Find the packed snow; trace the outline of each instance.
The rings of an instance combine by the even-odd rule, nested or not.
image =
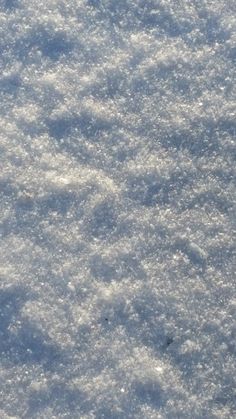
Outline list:
[[[0,0],[0,356],[0,419],[232,419],[236,417],[236,295],[235,291],[236,251],[236,82],[236,4],[233,0]]]

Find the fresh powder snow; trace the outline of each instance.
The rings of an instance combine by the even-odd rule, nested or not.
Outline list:
[[[0,0],[0,338],[0,419],[236,419],[236,286],[235,282],[236,260],[236,4],[234,0]]]

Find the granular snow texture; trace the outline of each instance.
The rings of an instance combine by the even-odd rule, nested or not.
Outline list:
[[[236,263],[236,141],[236,4],[233,0],[0,0],[0,275],[0,419],[230,419],[236,417],[235,355],[236,331],[235,267]]]

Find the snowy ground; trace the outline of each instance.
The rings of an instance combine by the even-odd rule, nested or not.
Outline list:
[[[236,331],[236,298],[235,289],[236,237],[235,187],[236,173],[236,95],[235,72],[236,50],[236,2],[230,0],[0,0],[0,275],[0,419],[51,419],[55,418],[82,419],[227,419],[236,417],[235,355]]]

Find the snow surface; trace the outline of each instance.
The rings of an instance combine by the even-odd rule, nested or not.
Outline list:
[[[0,418],[136,419],[209,419],[236,418],[235,354],[236,334],[236,296],[235,289],[236,239],[235,185],[236,175],[236,105],[235,63],[236,57],[236,2],[231,0],[0,0],[0,206],[0,355]]]

